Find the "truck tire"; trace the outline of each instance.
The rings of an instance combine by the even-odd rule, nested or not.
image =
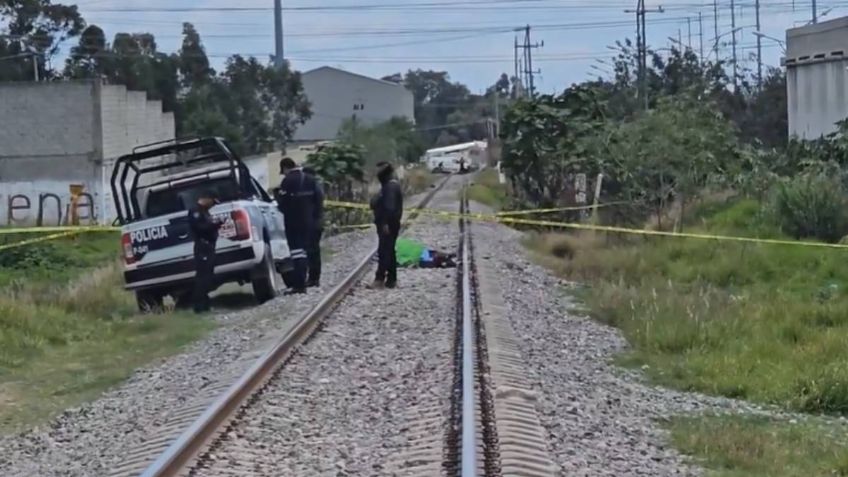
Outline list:
[[[144,290],[142,291],[137,291],[136,296],[137,304],[140,312],[145,314],[162,312],[164,308],[163,295],[155,291]]]
[[[254,272],[251,283],[255,297],[259,303],[264,303],[276,297],[277,295],[277,274],[273,258],[270,249],[270,245],[265,243],[265,255],[263,260]]]

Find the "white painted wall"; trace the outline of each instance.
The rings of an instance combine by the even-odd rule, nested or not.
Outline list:
[[[40,213],[42,217],[41,225],[48,226],[63,225],[67,223],[71,204],[70,183],[65,181],[40,180],[40,181],[3,183],[0,192],[0,224],[14,226],[29,226],[37,224]],[[81,203],[77,210],[81,224],[98,224],[99,209],[100,185],[99,181],[89,180],[76,183],[85,187],[85,192],[90,193],[94,200],[95,217],[91,217],[87,199]],[[58,204],[54,197],[50,197],[44,194],[53,194],[59,198]],[[15,207],[10,214],[10,205]]]

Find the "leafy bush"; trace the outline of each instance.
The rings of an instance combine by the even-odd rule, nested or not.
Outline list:
[[[829,242],[837,242],[848,233],[848,215],[845,210],[845,191],[838,181],[819,175],[802,175],[781,184],[776,189],[773,204],[773,210],[776,219],[784,232],[798,238],[815,238]]]

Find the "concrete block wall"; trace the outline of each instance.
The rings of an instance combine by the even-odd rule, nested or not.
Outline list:
[[[102,192],[98,199],[98,207],[109,221],[114,220],[116,213],[111,190],[111,173],[116,159],[132,152],[133,148],[143,145],[174,138],[175,134],[175,122],[173,113],[163,113],[161,101],[148,100],[146,92],[129,91],[122,85],[104,86],[101,104],[102,118],[104,127],[103,144],[103,165],[100,179]]]
[[[175,137],[174,115],[161,111],[161,101],[147,101],[146,93],[128,91],[122,86],[97,84],[93,82],[0,84],[0,225],[35,225],[39,222],[44,225],[54,225],[67,219],[71,185],[79,185],[92,197],[95,211],[91,218],[87,207],[82,207],[77,214],[86,222],[111,223],[115,216],[109,181],[114,161],[117,157],[131,152],[132,147]]]

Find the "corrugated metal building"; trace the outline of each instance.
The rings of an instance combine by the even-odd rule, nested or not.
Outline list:
[[[343,122],[354,118],[364,124],[373,124],[386,121],[394,117],[404,117],[414,122],[414,95],[402,85],[361,75],[326,66],[303,73],[302,78],[305,93],[311,103],[312,117],[308,122],[297,129],[293,140],[300,142],[334,140]]]
[[[837,19],[787,30],[787,50],[784,62],[787,70],[787,90],[789,135],[804,139],[814,139],[837,130],[835,123],[848,117],[848,99],[846,95],[848,78],[848,16]]]

